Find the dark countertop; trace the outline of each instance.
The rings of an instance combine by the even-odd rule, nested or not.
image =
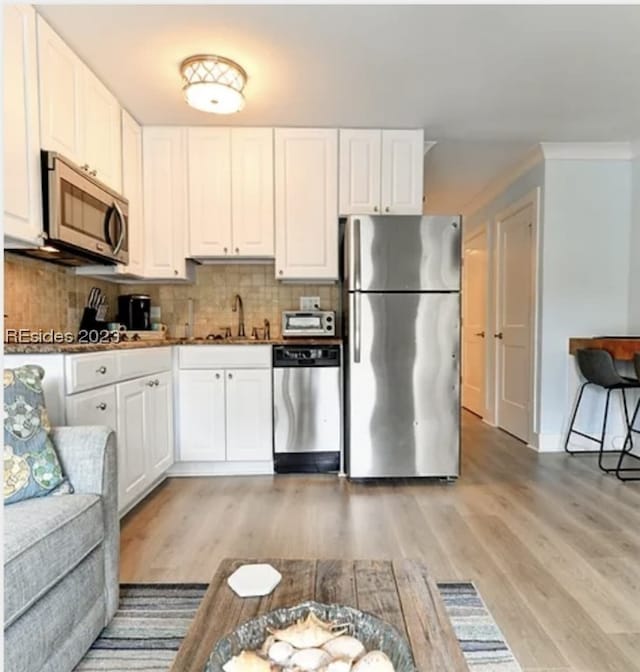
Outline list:
[[[237,345],[296,345],[317,346],[342,344],[342,338],[282,338],[266,340],[246,339],[239,339],[235,338],[219,340],[166,338],[162,339],[89,344],[71,343],[4,343],[4,355],[17,354],[75,354],[95,352],[116,351],[145,348],[165,347],[177,345],[200,346]]]

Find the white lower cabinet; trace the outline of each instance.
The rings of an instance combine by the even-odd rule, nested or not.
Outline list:
[[[136,499],[160,476],[173,464],[173,410],[171,380],[171,372],[163,372],[117,384],[117,421],[119,476],[119,509],[124,509]]]
[[[185,346],[180,348],[179,359],[180,369],[178,379],[178,462],[172,470],[175,475],[272,473],[273,467],[272,389],[270,347],[248,346]]]
[[[272,405],[271,370],[234,369],[226,371],[226,455],[228,461],[263,461],[272,459]]]

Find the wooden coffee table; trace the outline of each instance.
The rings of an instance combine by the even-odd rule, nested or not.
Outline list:
[[[214,576],[171,668],[172,672],[202,672],[217,641],[251,618],[277,608],[291,606],[307,600],[351,606],[373,614],[396,627],[409,640],[418,672],[470,672],[468,668],[435,584],[423,563],[414,560],[380,561],[264,559],[256,560],[224,559]],[[282,574],[282,581],[270,595],[260,598],[238,598],[227,585],[226,579],[238,566],[252,562],[269,562]]]

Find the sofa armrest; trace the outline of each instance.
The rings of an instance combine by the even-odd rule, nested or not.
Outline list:
[[[119,595],[119,538],[117,452],[115,433],[107,427],[98,426],[53,427],[51,438],[56,448],[65,474],[71,483],[76,493],[101,495],[103,505],[103,517],[105,532],[104,545],[105,567],[106,606],[107,613],[105,625],[109,622],[117,608]]]

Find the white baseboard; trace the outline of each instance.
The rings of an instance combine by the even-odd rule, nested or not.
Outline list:
[[[223,476],[258,475],[272,475],[274,472],[273,461],[255,461],[237,462],[178,462],[174,463],[167,475],[171,477]]]
[[[538,452],[543,453],[563,452],[566,438],[566,434],[538,434],[538,448],[531,447]],[[581,451],[592,451],[598,449],[598,444],[579,435],[573,434],[568,447],[572,450]],[[624,440],[624,437],[618,436],[608,436],[605,451],[619,450]]]

